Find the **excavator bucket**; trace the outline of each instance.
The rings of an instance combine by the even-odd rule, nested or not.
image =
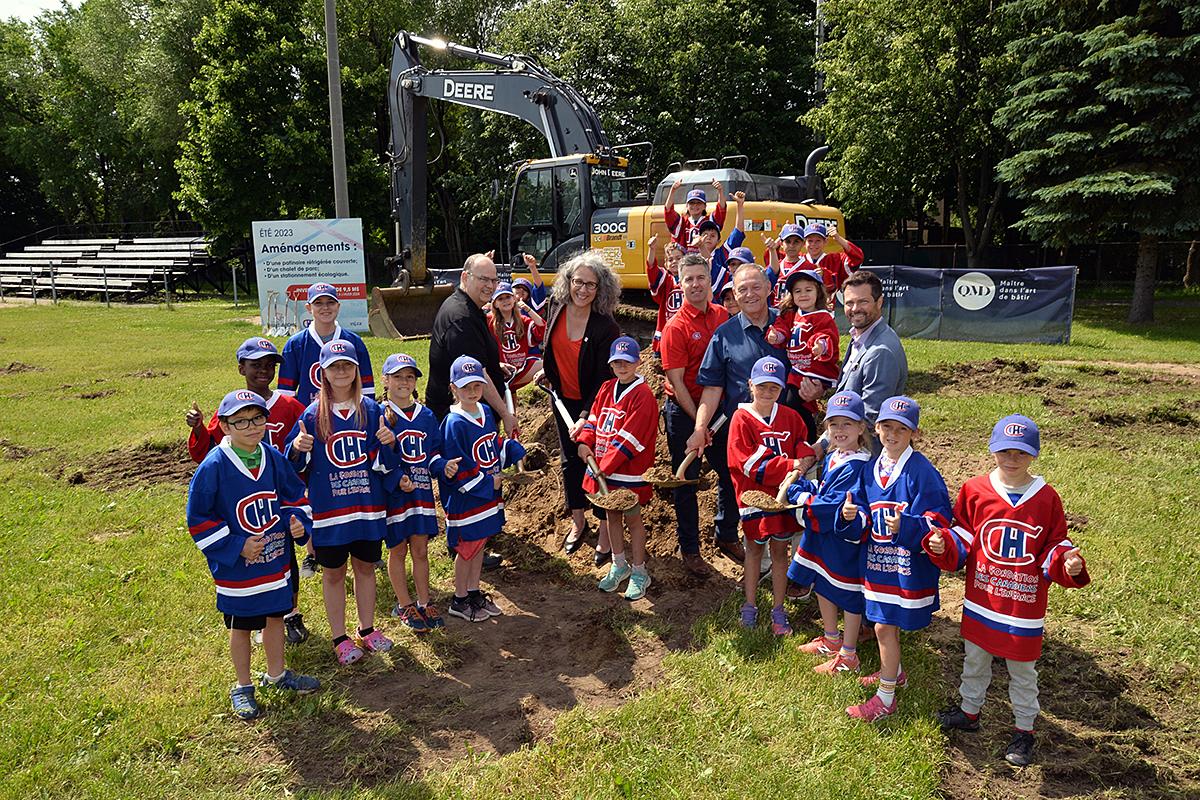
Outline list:
[[[429,336],[436,313],[441,303],[454,289],[453,285],[436,284],[410,287],[372,288],[368,311],[368,321],[371,333],[376,337],[400,339],[421,338]]]

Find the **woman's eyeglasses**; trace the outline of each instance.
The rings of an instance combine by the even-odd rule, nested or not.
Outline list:
[[[593,292],[597,290],[598,286],[598,282],[581,280],[574,277],[571,281],[571,286],[576,289],[589,291]]]

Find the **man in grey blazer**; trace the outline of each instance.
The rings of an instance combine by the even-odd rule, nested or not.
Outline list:
[[[878,276],[868,270],[861,270],[854,273],[843,285],[843,302],[845,314],[851,326],[851,342],[846,351],[837,391],[853,390],[863,397],[867,421],[872,434],[882,403],[890,397],[904,393],[908,372],[906,354],[899,338],[892,328],[882,319],[883,309],[882,285]],[[879,449],[878,442],[873,440],[875,451]]]

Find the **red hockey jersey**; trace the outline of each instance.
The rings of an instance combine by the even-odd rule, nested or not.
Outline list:
[[[263,441],[283,453],[285,439],[305,409],[304,405],[291,396],[275,391],[267,401],[269,414]],[[187,443],[189,454],[195,463],[200,463],[211,449],[219,444],[225,438],[215,411],[207,426],[207,435],[198,437],[193,429]]]
[[[840,373],[840,336],[833,314],[823,308],[802,314],[792,310],[780,314],[771,326],[787,337],[785,345],[790,365],[788,384],[798,387],[804,377],[816,379],[829,386],[836,386]],[[820,356],[814,356],[812,347],[819,341],[825,349]]]
[[[1091,581],[1085,565],[1079,576],[1068,576],[1063,564],[1066,553],[1074,547],[1068,537],[1066,521],[1060,496],[1039,476],[1015,503],[993,474],[972,478],[961,488],[954,511],[955,525],[947,538],[947,548],[941,556],[929,555],[936,565],[951,570],[967,566],[961,635],[995,656],[1020,661],[1034,661],[1041,655],[1048,585],[1052,581],[1069,588],[1083,587]],[[927,541],[932,531],[923,540],[927,554]]]
[[[861,248],[847,240],[844,251],[830,253],[826,252],[814,261],[808,256],[807,252],[802,254],[796,268],[813,270],[821,274],[825,284],[827,296],[832,305],[836,293],[845,281],[863,262],[865,257]]]
[[[768,418],[760,418],[749,403],[738,404],[730,423],[727,451],[728,462],[744,532],[751,539],[761,542],[772,536],[791,535],[802,530],[793,511],[769,512],[742,503],[742,493],[754,489],[775,495],[787,474],[796,467],[796,461],[815,454],[806,442],[807,428],[799,413],[776,402]]]
[[[541,347],[545,336],[545,324],[534,324],[531,318],[522,312],[525,330],[523,336],[517,337],[512,321],[497,326],[498,332],[492,333],[499,346],[500,356],[503,362],[521,370],[530,356],[530,351]],[[493,329],[495,312],[489,314],[489,330]]]
[[[651,500],[652,488],[643,479],[643,474],[654,466],[659,416],[659,407],[653,393],[640,375],[617,397],[618,381],[614,378],[604,383],[598,392],[586,422],[577,439],[580,444],[586,444],[593,450],[598,465],[610,489],[625,488],[633,490],[642,504]],[[586,492],[595,493],[599,488],[589,468],[582,485]]]
[[[718,204],[711,213],[707,213],[694,222],[685,214],[681,216],[675,209],[673,205],[664,205],[664,222],[673,241],[686,248],[688,247],[692,229],[697,227],[706,220],[711,220],[718,226],[723,228],[727,210],[727,204]]]
[[[662,334],[667,322],[677,313],[684,303],[684,295],[676,276],[653,261],[646,260],[646,272],[649,291],[658,308],[655,332],[652,341],[653,352],[659,353]]]

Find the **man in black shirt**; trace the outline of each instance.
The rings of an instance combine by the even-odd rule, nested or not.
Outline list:
[[[450,365],[458,356],[467,355],[479,360],[484,367],[488,381],[484,389],[484,401],[488,403],[502,422],[508,436],[515,437],[518,432],[517,420],[505,407],[502,388],[507,376],[502,370],[498,344],[488,327],[483,308],[490,300],[498,281],[495,264],[488,255],[475,254],[466,259],[458,288],[443,302],[433,323],[429,353],[430,376],[427,388],[427,405],[440,420],[446,416],[453,401],[449,386]]]

